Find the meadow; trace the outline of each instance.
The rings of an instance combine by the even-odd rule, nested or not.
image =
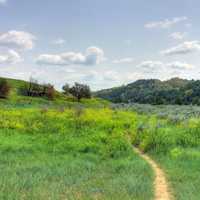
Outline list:
[[[70,97],[66,97],[58,93],[56,99],[52,101],[43,98],[25,97],[16,95],[16,91],[12,91],[9,99],[0,99],[0,170],[0,199],[21,199],[59,199],[75,200],[104,199],[120,199],[149,200],[154,199],[154,190],[153,185],[154,173],[149,165],[133,151],[133,145],[153,158],[162,168],[166,174],[172,193],[176,200],[200,200],[200,177],[199,173],[200,153],[200,106],[172,106],[168,105],[156,106],[136,104],[112,104],[100,99],[84,99],[79,103]]]
[[[147,105],[131,104],[129,105],[115,105],[115,109],[137,112],[140,119],[138,119],[139,123],[137,127],[137,131],[133,131],[132,139],[132,143],[157,161],[164,170],[166,174],[175,199],[180,200],[196,200],[200,199],[200,176],[199,172],[200,168],[199,166],[200,160],[200,115],[199,113],[200,107],[196,106],[173,106],[169,105],[163,106],[155,106]]]
[[[153,173],[149,165],[136,154],[133,153],[132,146],[129,140],[129,134],[128,130],[135,126],[135,120],[136,116],[133,112],[114,111],[108,108],[89,108],[79,105],[72,108],[60,108],[50,107],[38,108],[25,106],[25,108],[8,106],[3,105],[0,110],[1,115],[0,122],[0,199],[58,199],[67,199],[71,200],[86,199],[127,199],[144,200],[153,198]]]

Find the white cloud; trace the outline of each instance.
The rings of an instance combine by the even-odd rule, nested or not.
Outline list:
[[[150,22],[146,24],[145,25],[144,27],[149,29],[156,28],[160,28],[164,29],[169,28],[181,22],[188,20],[189,19],[185,16],[181,17],[177,17],[172,19],[166,19],[162,21],[158,21]]]
[[[66,41],[64,39],[60,38],[58,39],[56,39],[56,40],[52,42],[52,44],[57,45],[62,45],[66,43]]]
[[[127,63],[131,63],[135,60],[133,58],[127,57],[128,58],[117,59],[112,62],[115,64],[120,64]]]
[[[103,75],[103,79],[107,81],[120,81],[120,77],[118,73],[114,71],[106,71]]]
[[[91,81],[97,81],[101,82],[108,81],[119,81],[120,79],[120,78],[119,74],[115,71],[110,70],[108,71],[97,71],[94,70],[87,72],[84,77],[84,80]]]
[[[33,48],[34,46],[34,41],[36,38],[35,36],[30,33],[21,31],[17,31],[13,30],[5,33],[1,33],[0,36],[0,46],[2,47],[13,48],[19,50],[29,50]]]
[[[178,69],[183,70],[181,69],[189,70],[195,68],[195,66],[194,65],[183,62],[176,61],[176,62],[169,63],[165,66],[175,69]]]
[[[88,48],[87,48],[85,57],[86,59],[86,63],[84,63],[88,65],[100,64],[100,62],[101,62],[105,59],[104,56],[104,51],[101,49],[97,47],[90,47]]]
[[[37,61],[38,64],[49,65],[94,65],[98,64],[104,60],[104,54],[103,50],[97,47],[90,47],[88,48],[87,48],[85,53],[84,54],[82,53],[69,52],[58,54],[43,54],[38,57],[36,61]]]
[[[137,66],[137,67],[149,70],[150,69],[157,69],[163,67],[163,63],[159,61],[144,61]]]
[[[162,50],[161,54],[166,55],[179,55],[192,53],[200,50],[200,41],[187,41],[179,45],[163,51]]]
[[[183,40],[185,38],[186,34],[187,33],[175,32],[171,34],[170,33],[170,38],[177,40]]]
[[[176,62],[166,63],[159,61],[145,61],[143,62],[137,66],[138,68],[142,70],[145,69],[143,70],[148,70],[149,73],[150,71],[150,73],[154,71],[165,70],[173,70],[171,69],[176,70],[174,69],[179,70],[189,70],[195,68],[195,66],[191,64],[189,64],[185,62],[175,61]]]
[[[19,62],[23,60],[22,59],[19,54],[15,51],[14,50],[10,50],[6,53],[2,54],[0,54],[0,64],[14,64]]]

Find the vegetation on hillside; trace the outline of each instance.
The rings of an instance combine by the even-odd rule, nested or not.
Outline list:
[[[9,95],[5,98],[0,99],[0,150],[1,156],[0,169],[0,199],[60,199],[64,198],[85,200],[92,199],[131,199],[144,200],[153,198],[153,174],[148,164],[132,152],[132,144],[154,158],[165,171],[176,200],[200,200],[200,179],[199,173],[200,151],[200,107],[194,106],[158,105],[160,106],[129,103],[130,104],[109,104],[109,102],[94,98],[79,99],[68,94],[70,89],[66,83],[64,94],[56,91],[53,99],[37,96],[24,96],[19,93],[19,89],[29,83],[21,81],[7,79],[6,84],[10,85]],[[177,79],[166,83],[169,87],[182,91],[187,90],[191,101],[198,95],[198,81],[186,81]],[[155,81],[150,88],[158,88],[163,91],[167,87],[160,85],[160,81]],[[83,85],[78,85],[77,93]],[[143,81],[139,81],[138,88]]]
[[[55,90],[54,86],[51,84],[43,84],[39,83],[36,79],[30,78],[30,80],[29,81],[25,81],[5,78],[0,78],[0,104],[2,102],[1,99],[5,99],[5,98],[9,101],[3,101],[4,104],[9,104],[11,103],[19,105],[35,104],[42,105],[40,104],[49,105],[53,105],[51,104],[58,105],[63,105],[70,104],[70,102],[78,101],[76,102],[80,103],[81,101],[90,103],[106,103],[106,101],[101,100],[97,98],[90,100],[92,101],[87,101],[87,99],[91,99],[92,98],[92,94],[89,86],[84,84],[76,83],[72,86],[71,87],[67,84],[66,84],[62,87],[63,91],[62,92]],[[50,101],[47,100],[52,100]]]
[[[192,81],[176,78],[166,81],[162,81],[154,79],[150,80],[139,80],[133,83],[123,86],[115,88],[108,89],[96,92],[95,96],[109,100],[115,103],[132,103],[151,104],[158,105],[163,104],[167,104],[190,105],[188,104],[196,105],[200,105],[200,82],[198,79],[197,81],[191,80]]]
[[[166,173],[170,185],[176,200],[187,200],[189,199],[196,200],[200,199],[199,187],[200,183],[199,165],[200,161],[200,107],[196,106],[177,106],[173,105],[163,106],[165,105],[158,106],[134,104],[121,104],[117,105],[114,105],[113,109],[118,110],[123,110],[127,112],[131,111],[138,113],[135,123],[137,124],[136,129],[131,131],[132,139],[132,143],[143,151],[152,156],[162,167]]]
[[[9,95],[10,89],[11,89],[9,84],[7,80],[3,79],[0,79],[0,98],[7,98]]]
[[[34,108],[1,108],[0,131],[0,151],[1,155],[0,170],[0,199],[49,199],[53,200],[58,199],[71,199],[82,200],[97,199],[101,200],[114,199],[119,200],[134,199],[141,200],[152,199],[153,195],[153,174],[147,163],[133,153],[131,144],[128,137],[129,134],[128,129],[134,125],[136,114],[121,111],[117,112],[106,108],[101,109],[97,108],[86,108],[78,106],[70,109]]]

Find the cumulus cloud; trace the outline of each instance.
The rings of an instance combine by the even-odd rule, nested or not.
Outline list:
[[[111,71],[106,71],[103,75],[103,79],[107,81],[120,81],[120,76],[117,72],[113,71],[109,70]]]
[[[55,40],[52,42],[52,44],[57,45],[62,45],[66,43],[66,41],[64,39],[60,38]]]
[[[68,52],[59,54],[43,54],[38,57],[36,61],[38,64],[49,65],[94,65],[98,64],[104,60],[104,51],[101,49],[97,47],[91,47],[87,48],[85,53]]]
[[[0,64],[14,64],[19,62],[23,60],[22,59],[19,54],[15,51],[14,50],[10,50],[6,53],[2,54],[0,54]]]
[[[149,29],[156,28],[160,28],[164,29],[169,28],[181,22],[188,20],[189,19],[185,16],[181,17],[177,17],[172,19],[167,19],[160,21],[148,22],[150,23],[145,24],[145,26],[144,27]]]
[[[157,69],[163,67],[163,63],[159,61],[144,61],[138,65],[139,68],[148,69],[148,70],[151,69]]]
[[[29,50],[33,48],[34,46],[34,41],[36,38],[35,36],[28,32],[21,31],[17,31],[13,30],[5,33],[1,33],[0,36],[0,47],[15,48],[13,49],[22,50]]]
[[[176,62],[169,63],[165,66],[169,67],[173,69],[182,69],[180,70],[184,69],[187,70],[188,69],[189,70],[195,68],[195,66],[194,65],[183,62],[176,61]]]
[[[187,33],[175,32],[171,34],[170,33],[170,38],[177,40],[183,40],[185,38],[186,34]]]
[[[200,50],[200,41],[187,41],[179,45],[168,49],[161,52],[161,54],[166,55],[179,55],[192,53]]]
[[[125,58],[113,60],[113,63],[116,64],[130,63],[131,63],[135,60],[133,58],[129,57],[127,58]]]
[[[175,61],[176,62],[166,63],[159,61],[145,61],[143,62],[142,63],[138,65],[139,69],[144,69],[149,71],[150,72],[154,71],[155,69],[155,71],[164,70],[164,69],[167,70],[189,70],[195,68],[195,66],[191,64],[189,64],[185,62]]]

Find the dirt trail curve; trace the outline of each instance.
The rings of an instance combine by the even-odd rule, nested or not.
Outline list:
[[[134,151],[138,154],[145,160],[149,163],[154,171],[155,175],[154,188],[155,186],[155,200],[173,200],[172,196],[169,191],[168,185],[166,180],[164,172],[160,168],[156,163],[156,162],[151,159],[151,158],[141,152],[136,148],[134,148]]]

